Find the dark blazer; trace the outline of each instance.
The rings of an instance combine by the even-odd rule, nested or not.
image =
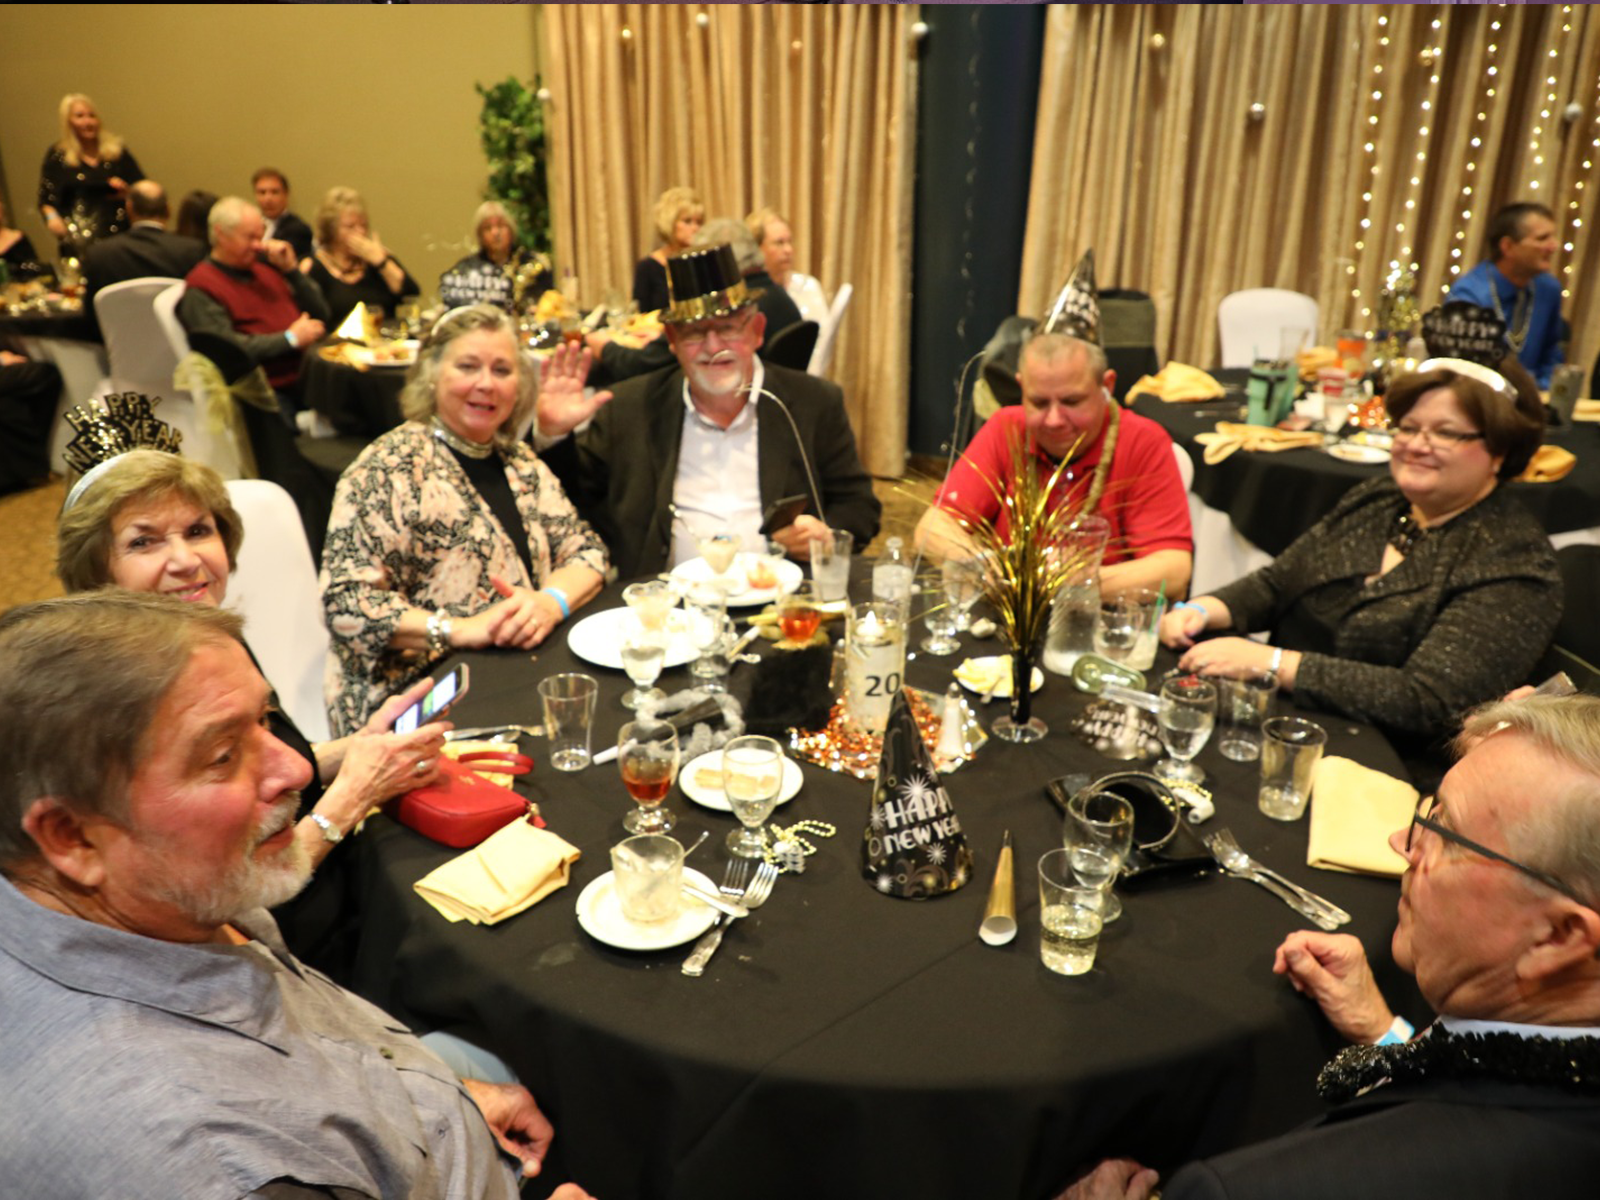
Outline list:
[[[286,241],[294,248],[297,260],[309,257],[313,250],[313,236],[309,225],[291,211],[285,211],[279,218],[271,236],[276,239]]]
[[[1166,1200],[1423,1200],[1594,1197],[1600,1177],[1600,1104],[1592,1093],[1580,1097],[1557,1089],[1495,1081],[1444,1080],[1385,1085],[1342,1105],[1313,1125],[1265,1142],[1184,1167],[1161,1190]]]
[[[122,233],[96,242],[87,249],[83,262],[87,309],[92,312],[93,298],[99,291],[112,284],[142,277],[169,277],[180,281],[206,257],[207,249],[199,240],[152,226],[141,225]]]
[[[580,511],[604,538],[621,579],[658,572],[667,565],[671,543],[672,500],[684,417],[682,370],[675,365],[622,383],[585,432],[540,452]],[[881,508],[860,458],[838,386],[799,372],[767,365],[764,385],[788,406],[816,475],[828,525],[850,531],[863,547],[878,531]],[[763,508],[786,496],[809,493],[806,472],[788,421],[774,402],[763,396],[757,411],[760,498]]]

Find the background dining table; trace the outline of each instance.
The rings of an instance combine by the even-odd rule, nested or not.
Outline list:
[[[1122,771],[1067,730],[1089,698],[1052,674],[1034,700],[1051,733],[1031,746],[990,740],[971,762],[943,779],[977,861],[974,879],[957,892],[920,903],[881,895],[862,871],[870,783],[805,763],[803,790],[772,817],[781,826],[809,817],[836,825],[800,874],[781,877],[769,902],[733,926],[702,979],[679,973],[689,945],[651,953],[613,949],[583,931],[574,912],[580,890],[606,871],[630,804],[614,764],[565,775],[548,767],[542,740],[521,738],[537,769],[516,784],[582,854],[567,888],[494,927],[449,923],[414,893],[412,884],[456,853],[378,814],[357,839],[363,929],[354,986],[418,1029],[444,1028],[498,1052],[533,1091],[558,1132],[536,1195],[569,1178],[603,1197],[1040,1197],[1054,1195],[1074,1169],[1108,1154],[1129,1154],[1162,1168],[1285,1129],[1321,1111],[1312,1082],[1341,1043],[1311,1003],[1270,971],[1275,946],[1306,922],[1262,888],[1213,873],[1123,887],[1125,915],[1106,929],[1092,973],[1069,979],[1040,964],[1036,860],[1061,841],[1061,818],[1042,786],[1063,773]],[[1230,826],[1248,851],[1349,910],[1381,980],[1402,1012],[1409,985],[1388,959],[1398,891],[1395,881],[1307,868],[1305,823],[1270,822],[1256,810],[1257,764],[1225,760],[1211,743],[1199,755],[1218,809],[1211,826]],[[585,670],[600,680],[594,747],[611,745],[625,719],[623,672],[585,664],[559,636],[532,653],[471,652],[472,690],[451,717],[460,726],[541,720],[537,681],[558,671]],[[976,937],[1003,833],[1015,838],[1018,937],[994,949]],[[681,839],[713,833],[690,864],[720,879],[732,816],[699,808],[675,788],[668,798]],[[1374,728],[1324,715],[1329,751],[1396,775],[1404,769]],[[908,684],[942,694],[960,658],[917,654],[907,667]],[[620,605],[620,585],[610,586],[578,617]],[[732,689],[745,692],[761,666],[735,665]],[[998,643],[963,637],[963,654],[997,653]],[[668,692],[690,683],[683,666],[663,675]],[[999,699],[979,711],[986,727],[1006,706]]]

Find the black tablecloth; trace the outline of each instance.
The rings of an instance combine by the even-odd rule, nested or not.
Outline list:
[[[1214,403],[1170,404],[1143,394],[1134,401],[1134,410],[1161,423],[1171,436],[1191,454],[1195,472],[1191,490],[1210,507],[1227,513],[1240,534],[1269,554],[1280,554],[1297,536],[1326,514],[1351,487],[1389,469],[1386,465],[1352,464],[1310,448],[1271,453],[1238,451],[1215,465],[1205,463],[1196,435],[1214,429],[1218,420],[1240,421],[1238,396]],[[1578,459],[1572,472],[1562,480],[1546,484],[1512,483],[1508,488],[1553,534],[1600,526],[1600,429],[1586,422],[1548,429],[1545,441],[1571,451]]]
[[[1319,1110],[1311,1081],[1339,1043],[1315,1008],[1270,972],[1273,948],[1303,921],[1276,899],[1248,882],[1210,876],[1125,891],[1126,916],[1107,929],[1093,973],[1073,980],[1048,973],[1038,960],[1036,859],[1060,840],[1060,819],[1040,788],[1058,773],[1122,769],[1066,736],[1067,719],[1086,701],[1067,681],[1050,675],[1036,703],[1052,734],[1031,747],[990,742],[975,761],[945,780],[977,859],[977,878],[959,893],[921,903],[880,896],[862,876],[859,858],[870,785],[805,764],[805,789],[773,819],[821,818],[839,826],[799,877],[782,877],[769,903],[735,926],[703,979],[687,979],[677,969],[688,948],[645,954],[609,949],[580,930],[573,907],[581,887],[604,872],[630,804],[613,764],[566,776],[545,765],[543,741],[522,743],[540,762],[528,785],[552,827],[584,851],[567,889],[494,928],[450,924],[414,895],[410,885],[453,853],[380,816],[358,839],[368,908],[357,989],[421,1028],[449,1028],[504,1055],[554,1121],[558,1135],[539,1190],[571,1177],[603,1197],[1029,1197],[1051,1195],[1077,1164],[1121,1152],[1163,1167],[1286,1128]],[[1387,988],[1396,985],[1387,956],[1397,890],[1395,882],[1308,870],[1304,827],[1265,820],[1255,809],[1256,764],[1232,764],[1209,746],[1198,758],[1216,788],[1219,817],[1252,852],[1348,908]],[[559,670],[587,670],[601,680],[595,746],[609,744],[625,719],[622,672],[584,666],[561,641],[535,653],[472,653],[473,690],[453,716],[459,725],[539,720],[538,679]],[[987,948],[975,937],[1003,830],[1016,837],[1019,936],[1009,947]],[[733,817],[700,810],[675,790],[669,799],[685,842],[707,827],[714,835],[691,862],[717,879]],[[1397,774],[1402,767],[1378,732],[1327,718],[1329,749]],[[910,684],[941,691],[957,659],[920,655],[907,667]],[[669,690],[688,683],[681,667],[663,677]],[[612,587],[588,611],[617,606]],[[986,724],[1003,711],[999,700],[982,712]]]
[[[0,349],[13,338],[55,338],[100,343],[102,339],[92,319],[82,311],[74,313],[36,313],[0,315]]]
[[[345,364],[324,359],[316,348],[303,358],[302,385],[305,405],[326,417],[340,435],[373,439],[402,423],[399,399],[407,373],[403,367],[376,367],[365,371]]]

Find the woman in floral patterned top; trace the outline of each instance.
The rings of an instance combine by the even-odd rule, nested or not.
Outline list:
[[[401,400],[409,422],[379,438],[346,470],[338,485],[324,553],[321,586],[334,649],[327,688],[331,722],[343,733],[361,727],[372,710],[430,664],[455,649],[536,646],[602,586],[608,555],[599,537],[577,514],[553,474],[515,434],[533,411],[538,384],[532,361],[520,351],[509,316],[495,307],[479,305],[445,314],[422,347]],[[581,391],[587,362],[582,356],[562,354],[545,372],[543,387],[552,392]]]

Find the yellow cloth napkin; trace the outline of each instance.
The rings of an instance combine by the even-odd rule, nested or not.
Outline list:
[[[1537,450],[1525,471],[1517,478],[1521,481],[1535,483],[1553,482],[1563,478],[1572,471],[1576,462],[1575,456],[1565,448],[1546,444]]]
[[[1343,757],[1324,757],[1317,766],[1312,789],[1307,860],[1310,866],[1330,870],[1400,877],[1407,862],[1386,843],[1391,833],[1411,823],[1419,793],[1409,784]]]
[[[556,834],[533,826],[519,817],[495,833],[477,847],[444,864],[413,885],[416,892],[452,923],[465,919],[475,924],[493,924],[519,913],[568,883],[571,865],[581,857],[581,852]]]
[[[1323,439],[1322,434],[1312,431],[1292,431],[1271,427],[1229,422],[1218,422],[1214,431],[1198,434],[1195,441],[1205,446],[1204,461],[1209,464],[1221,462],[1239,449],[1264,452],[1277,452],[1290,449],[1321,446]]]
[[[1600,399],[1579,399],[1576,403],[1573,416],[1574,420],[1585,421],[1600,421]]]
[[[1149,394],[1167,402],[1197,402],[1221,398],[1225,394],[1222,385],[1206,372],[1198,368],[1177,362],[1169,362],[1159,373],[1142,377],[1128,392],[1125,402],[1130,402],[1139,394]]]
[[[1327,368],[1337,368],[1343,365],[1341,357],[1335,348],[1323,346],[1311,346],[1300,351],[1295,355],[1300,379],[1308,382],[1316,380],[1320,370]]]

